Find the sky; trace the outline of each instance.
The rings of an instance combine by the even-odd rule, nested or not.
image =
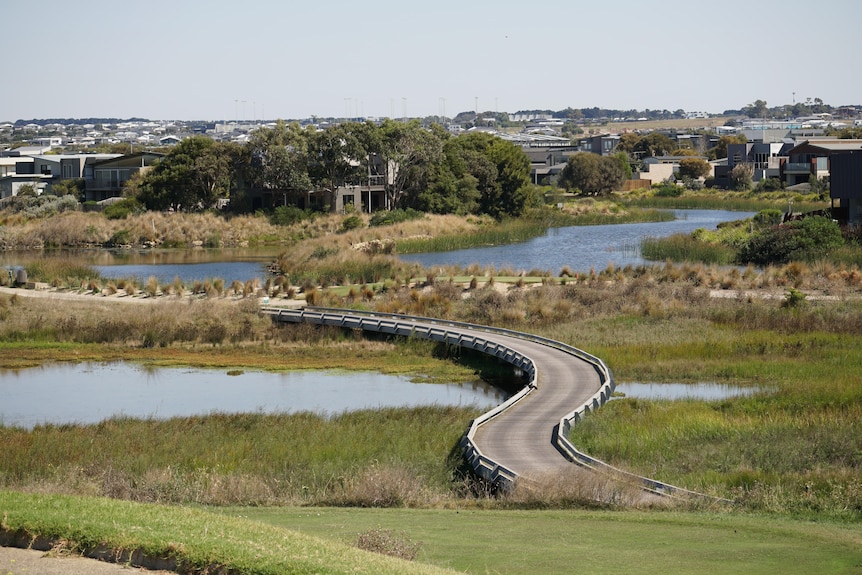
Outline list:
[[[818,98],[833,106],[862,104],[862,74],[858,74],[862,45],[862,3],[857,0],[720,0],[712,3],[699,0],[612,0],[544,2],[505,0],[231,0],[76,0],[42,0],[38,2],[0,0],[0,49],[6,64],[0,91],[0,122],[24,119],[106,117],[163,120],[243,121],[319,117],[417,117],[475,111],[513,112],[538,109],[591,108],[721,112],[765,100],[770,107]]]

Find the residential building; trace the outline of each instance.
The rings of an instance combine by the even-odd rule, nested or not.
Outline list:
[[[781,165],[781,177],[788,186],[809,182],[814,178],[822,178],[830,176],[830,159],[833,154],[859,150],[862,145],[862,140],[840,139],[814,139],[802,141],[787,151],[788,160]]]
[[[578,146],[580,151],[591,152],[603,156],[609,156],[614,154],[620,142],[620,135],[607,133],[592,136],[580,139]]]
[[[92,164],[92,177],[85,177],[85,199],[89,201],[99,201],[122,195],[122,191],[125,184],[133,175],[149,169],[165,155],[153,152],[140,152],[106,159]]]
[[[857,149],[847,149],[834,152],[830,158],[830,194],[832,202],[832,217],[843,223],[854,225],[862,225],[862,142],[855,140],[859,143]]]

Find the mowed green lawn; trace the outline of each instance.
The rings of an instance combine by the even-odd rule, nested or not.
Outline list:
[[[654,574],[777,574],[862,574],[862,529],[857,525],[829,524],[752,515],[663,512],[620,512],[553,510],[429,510],[330,508],[233,508],[218,511],[317,536],[352,544],[360,533],[373,529],[388,529],[422,545],[416,560],[473,574]]]
[[[52,537],[72,549],[101,545],[120,550],[139,549],[155,557],[174,556],[191,572],[220,565],[245,575],[299,573],[341,573],[398,574],[447,572],[517,574],[727,574],[862,574],[862,531],[857,524],[826,523],[733,513],[541,510],[439,509],[431,510],[286,507],[197,508],[134,503],[103,498],[35,495],[0,490],[1,530]],[[411,563],[351,548],[359,535],[374,529],[385,529],[421,545],[417,560]]]

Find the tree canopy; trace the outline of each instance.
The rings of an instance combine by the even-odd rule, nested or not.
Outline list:
[[[530,184],[530,161],[517,145],[485,133],[473,133],[455,137],[438,126],[425,128],[417,121],[405,122],[385,120],[381,124],[352,122],[335,125],[321,130],[280,122],[273,127],[256,130],[245,145],[220,143],[205,137],[187,138],[171,150],[135,187],[137,199],[149,209],[193,211],[211,208],[217,201],[232,192],[239,198],[245,193],[255,190],[317,192],[327,196],[330,212],[336,208],[337,188],[347,185],[381,184],[385,192],[387,208],[409,207],[439,213],[483,213],[498,217],[520,214],[539,201]],[[238,201],[235,210],[247,209],[251,206]]]
[[[586,152],[571,155],[560,176],[560,184],[568,190],[576,189],[587,195],[602,195],[620,189],[626,178],[627,161],[621,156],[614,156],[604,157]]]
[[[183,211],[190,212],[208,209],[214,206],[218,199],[228,197],[234,175],[234,158],[239,150],[235,144],[220,143],[203,136],[195,136],[181,141],[145,176],[139,186],[138,199],[150,209]]]

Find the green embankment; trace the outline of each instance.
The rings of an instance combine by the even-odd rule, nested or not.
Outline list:
[[[697,513],[659,513],[555,510],[542,511],[454,509],[423,510],[303,508],[225,508],[213,511],[183,507],[148,505],[98,498],[32,495],[0,491],[0,511],[4,530],[53,538],[78,551],[101,546],[123,551],[139,550],[150,557],[175,558],[185,571],[198,572],[220,566],[247,575],[265,574],[344,573],[404,574],[457,572],[555,575],[559,573],[638,573],[791,575],[817,573],[862,574],[862,533],[855,527],[837,524],[794,521],[773,516]],[[376,529],[390,530],[420,545],[419,555],[413,563],[351,548],[359,534]]]
[[[119,551],[140,551],[148,557],[177,560],[181,572],[212,572],[219,567],[243,575],[294,574],[432,574],[450,572],[440,568],[363,551],[341,543],[244,519],[214,514],[198,509],[139,504],[99,498],[29,495],[11,492],[0,492],[0,511],[3,531],[26,533],[63,541],[65,546],[84,551],[102,546]]]

